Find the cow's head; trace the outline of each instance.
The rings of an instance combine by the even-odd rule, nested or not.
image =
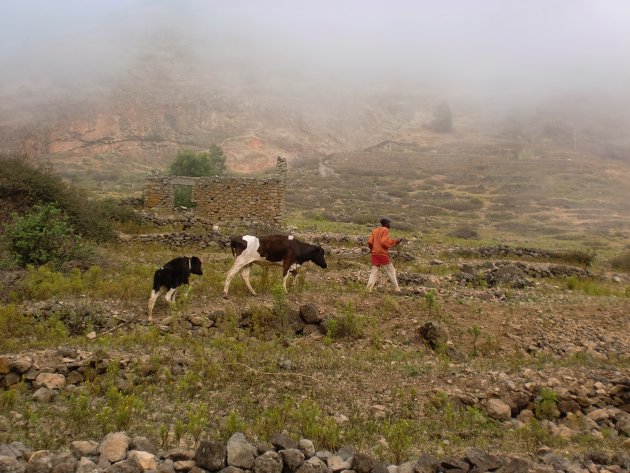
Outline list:
[[[201,261],[198,257],[194,256],[190,258],[190,269],[191,273],[199,275],[203,275],[203,273],[201,267]]]
[[[309,258],[310,260],[311,261],[317,265],[322,268],[326,268],[327,264],[325,260],[325,254],[323,249],[319,246],[315,246],[312,251]]]

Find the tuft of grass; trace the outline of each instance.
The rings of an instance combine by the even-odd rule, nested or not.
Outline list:
[[[551,419],[556,418],[558,413],[557,411],[558,395],[552,388],[542,388],[535,402],[534,409],[534,414],[538,420]]]
[[[340,308],[335,316],[325,320],[324,325],[326,329],[326,337],[330,339],[345,338],[361,338],[364,334],[364,329],[367,321],[364,316],[357,314],[354,302],[350,301]]]
[[[556,253],[556,258],[571,264],[576,264],[584,266],[591,266],[595,259],[596,255],[594,251],[588,251],[576,249],[572,250],[561,251]]]
[[[605,296],[630,297],[630,292],[626,287],[626,289],[601,281],[590,279],[583,279],[572,276],[565,279],[565,284],[566,288],[572,291],[581,292],[590,296]]]
[[[626,272],[630,272],[630,251],[626,251],[619,255],[615,257],[611,260],[611,264],[612,268],[617,270]]]

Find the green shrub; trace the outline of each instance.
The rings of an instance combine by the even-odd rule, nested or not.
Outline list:
[[[559,259],[566,262],[586,266],[590,266],[594,260],[596,255],[593,251],[577,250],[568,250],[566,251],[558,252],[555,256]]]
[[[192,186],[176,186],[174,193],[174,207],[181,207],[179,206],[188,207],[195,207],[195,203],[192,202]]]
[[[627,251],[616,257],[611,260],[611,264],[614,269],[627,272],[630,272],[630,251]]]
[[[467,239],[479,239],[479,235],[476,229],[468,227],[461,227],[456,229],[449,233],[448,235],[456,238]]]
[[[116,237],[111,225],[111,221],[125,221],[138,218],[129,208],[121,206],[112,199],[102,200],[97,199],[85,190],[68,184],[59,176],[55,174],[49,169],[35,166],[24,156],[14,156],[0,155],[0,199],[11,200],[17,208],[26,210],[36,205],[52,204],[63,211],[76,233],[97,241],[109,241]]]
[[[549,388],[543,388],[540,393],[535,402],[534,409],[534,413],[537,419],[543,420],[544,419],[552,419],[558,416],[557,407],[558,397],[555,391]]]
[[[91,260],[94,253],[92,248],[82,242],[81,237],[75,233],[74,229],[60,209],[51,204],[44,205],[36,205],[33,212],[21,216],[13,214],[13,222],[5,226],[4,238],[8,250],[14,254],[19,265],[24,267],[28,265],[38,266],[50,263],[57,267],[74,260]]]
[[[327,335],[330,339],[341,338],[363,338],[365,322],[366,324],[365,317],[356,313],[356,308],[353,302],[348,302],[345,306],[341,308],[340,313],[334,317],[325,320],[324,325]]]

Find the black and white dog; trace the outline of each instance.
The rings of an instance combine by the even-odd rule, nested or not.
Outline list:
[[[201,262],[198,257],[194,256],[190,258],[186,257],[179,257],[170,261],[162,267],[156,270],[154,274],[153,287],[150,298],[148,302],[148,320],[152,323],[152,312],[156,301],[160,295],[167,291],[163,298],[169,303],[173,303],[175,295],[176,288],[183,284],[189,284],[189,278],[190,274],[202,275]]]

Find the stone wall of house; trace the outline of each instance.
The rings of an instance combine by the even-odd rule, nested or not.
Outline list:
[[[194,213],[215,223],[264,223],[282,225],[284,217],[287,163],[284,158],[278,157],[275,176],[267,178],[244,178],[221,176],[207,177],[151,176],[147,178],[144,193],[144,209],[167,212],[173,211],[175,190],[177,186],[192,186],[192,201],[195,205]]]

